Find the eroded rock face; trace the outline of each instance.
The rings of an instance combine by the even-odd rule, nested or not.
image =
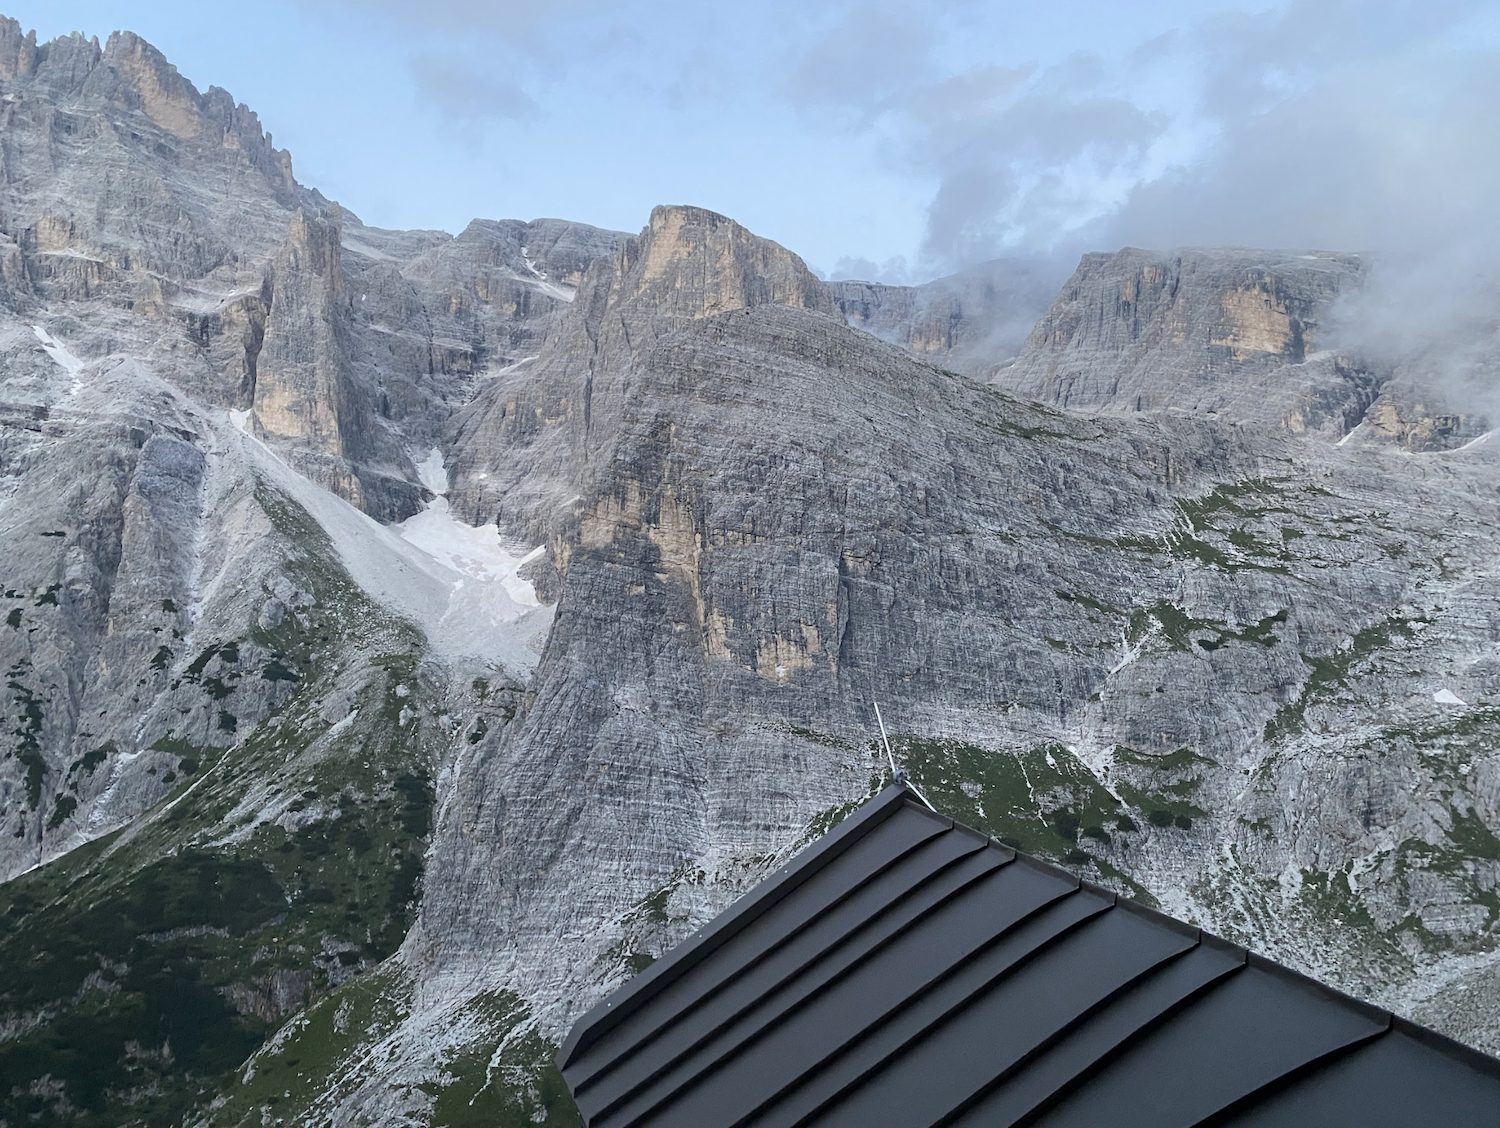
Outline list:
[[[59,302],[69,309],[68,346],[85,361],[115,352],[148,355],[199,401],[253,412],[261,435],[323,483],[382,519],[400,519],[421,507],[422,490],[408,452],[437,446],[451,413],[473,396],[475,381],[531,353],[566,305],[587,262],[616,248],[623,236],[559,220],[478,222],[458,240],[440,232],[376,232],[295,181],[289,155],[275,148],[253,112],[216,87],[200,94],[151,46],[130,33],[117,33],[103,46],[77,36],[39,45],[12,20],[0,21],[0,157],[9,187],[0,210],[0,304],[34,319]]]
[[[1392,381],[1387,383],[1364,415],[1361,440],[1390,443],[1411,451],[1430,451],[1456,448],[1479,437],[1488,430],[1488,419],[1482,415],[1452,410],[1445,401],[1449,398],[1432,388],[1422,389],[1407,381]]]
[[[1478,448],[1426,463],[1378,446],[1335,446],[1376,394],[1378,377],[1345,357],[1310,357],[1316,319],[1350,262],[1314,257],[1303,290],[1261,269],[1139,271],[1154,289],[1139,330],[1095,326],[1132,380],[1162,373],[1160,410],[1063,412],[943,373],[815,311],[770,302],[704,318],[608,297],[639,291],[616,277],[648,256],[629,250],[598,272],[593,304],[575,307],[534,368],[517,375],[457,445],[487,452],[482,473],[515,483],[513,519],[545,530],[560,583],[559,615],[521,721],[464,767],[412,947],[433,984],[533,982],[538,1011],[557,998],[556,1030],[603,984],[708,916],[744,886],[743,858],[763,855],[812,810],[880,770],[870,755],[871,698],[882,700],[914,775],[953,811],[1349,988],[1409,1008],[1458,968],[1446,963],[1454,935],[1481,968],[1494,948],[1486,905],[1498,863],[1467,848],[1469,819],[1493,825],[1488,695],[1472,656],[1492,650],[1489,542],[1496,464]],[[1229,411],[1172,402],[1212,380],[1245,385]],[[565,468],[551,497],[526,492],[540,452]],[[500,933],[514,945],[485,956],[482,937]],[[1058,306],[1092,325],[1075,292]]]
[[[858,281],[835,281],[827,284],[848,323],[933,363],[967,375],[980,376],[996,366],[1014,359],[1036,322],[1054,298],[1060,279],[1046,262],[999,259],[917,287],[894,286]]]
[[[319,215],[298,209],[291,218],[286,242],[276,256],[269,278],[271,298],[254,374],[251,420],[256,432],[278,445],[305,474],[379,519],[400,521],[421,509],[422,487],[413,481],[409,457],[387,430],[378,426],[368,390],[362,386],[352,356],[348,292],[341,263],[342,217],[336,206]]]
[[[472,521],[496,520],[531,537],[543,535],[598,467],[607,464],[623,412],[636,392],[630,366],[633,357],[676,328],[730,310],[780,305],[832,314],[837,310],[828,291],[797,256],[769,240],[758,238],[730,219],[700,208],[656,207],[646,228],[611,257],[596,260],[583,278],[571,307],[555,326],[536,360],[500,373],[457,418],[450,444],[455,451],[454,504]]]
[[[992,369],[987,378],[1024,396],[1057,406],[1094,411],[1139,412],[1172,409],[1342,436],[1360,420],[1382,378],[1376,373],[1324,350],[1319,330],[1339,295],[1358,286],[1361,269],[1358,256],[1233,250],[1186,250],[1165,255],[1130,248],[1114,254],[1088,254],[1031,334],[1015,363]]]

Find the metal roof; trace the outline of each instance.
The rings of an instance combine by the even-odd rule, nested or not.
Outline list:
[[[1042,1128],[1237,1126],[1267,1128],[1500,1125],[1500,1062],[1010,849],[928,810],[894,784],[718,917],[581,1018],[559,1052],[559,1066],[590,1128],[840,1128],[1027,1125]]]

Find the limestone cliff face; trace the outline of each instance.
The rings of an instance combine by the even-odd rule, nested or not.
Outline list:
[[[1497,935],[1482,913],[1500,861],[1467,850],[1469,819],[1496,826],[1500,759],[1478,733],[1493,711],[1493,598],[1473,588],[1494,570],[1482,531],[1495,519],[1495,461],[1453,454],[1420,463],[1390,450],[1341,448],[1277,427],[1159,412],[1116,417],[1061,412],[937,370],[815,311],[769,304],[682,322],[629,357],[611,451],[551,525],[560,596],[554,628],[518,722],[466,757],[438,838],[419,927],[408,944],[430,998],[458,984],[525,982],[557,1031],[591,998],[742,891],[746,865],[880,772],[869,738],[878,698],[911,771],[953,811],[1344,985],[1413,1008],[1457,944],[1488,968]],[[1459,790],[1447,791],[1452,764],[1470,764]]]
[[[603,297],[607,309],[649,304],[655,319],[674,326],[677,321],[770,304],[834,313],[832,298],[798,256],[771,241],[756,236],[732,220],[700,208],[665,206],[654,209],[647,227],[633,245],[624,250]]]
[[[570,309],[553,330],[536,360],[499,375],[456,420],[450,443],[455,450],[454,503],[473,520],[493,520],[541,536],[595,469],[607,462],[621,413],[634,393],[631,360],[666,334],[696,320],[734,310],[778,305],[836,315],[833,297],[797,255],[723,217],[696,207],[656,207],[646,228],[611,257],[597,260],[583,277]]]
[[[257,427],[274,438],[298,440],[322,452],[342,457],[357,448],[364,422],[350,388],[344,342],[340,217],[336,211],[325,218],[299,211],[293,215],[286,241],[275,261],[272,274],[273,300],[259,357],[252,406]]]
[[[292,215],[286,241],[273,263],[269,279],[271,298],[254,373],[251,420],[257,432],[277,444],[307,475],[380,519],[401,520],[421,508],[421,492],[404,452],[377,426],[367,390],[358,381],[350,357],[349,305],[341,261],[341,215],[336,206],[319,216],[300,209]]]
[[[11,19],[0,25],[0,80],[8,89],[0,115],[4,128],[3,156],[9,182],[31,190],[15,194],[3,218],[6,231],[29,251],[32,282],[64,296],[85,296],[104,288],[131,299],[147,283],[144,272],[191,278],[202,276],[262,242],[270,216],[295,204],[300,195],[287,153],[276,149],[253,113],[217,87],[200,94],[152,47],[131,33],[114,33],[104,47],[78,36],[39,45]],[[182,190],[176,180],[183,170],[210,167],[222,178],[216,196]]]
[[[916,287],[885,285],[859,281],[835,281],[827,284],[847,323],[943,367],[976,377],[1015,357],[1036,322],[1054,298],[1060,279],[1046,262],[1001,259]]]
[[[1337,297],[1358,285],[1361,267],[1357,256],[1232,250],[1188,250],[1165,255],[1128,248],[1115,254],[1088,254],[1028,338],[1015,363],[991,369],[988,378],[1027,397],[1073,409],[1137,412],[1171,409],[1341,435],[1358,422],[1374,396],[1377,375],[1320,350],[1319,329]]]
[[[1466,854],[1468,819],[1494,824],[1497,760],[1471,738],[1493,707],[1489,667],[1491,598],[1469,594],[1493,566],[1475,537],[1494,520],[1494,459],[1462,452],[1424,463],[1386,449],[1325,442],[1361,417],[1378,381],[1346,358],[1310,359],[1318,314],[1355,268],[1347,259],[1273,272],[1219,252],[1183,252],[1176,276],[1152,256],[1134,256],[1110,316],[1075,286],[1033,338],[1123,383],[1160,375],[1158,409],[1061,412],[937,370],[818,311],[770,303],[707,316],[670,281],[648,305],[647,280],[699,276],[701,243],[680,239],[674,264],[635,244],[593,272],[542,357],[479,403],[455,438],[471,503],[495,479],[499,514],[547,536],[560,599],[554,629],[517,724],[480,743],[461,768],[410,952],[431,998],[455,984],[527,982],[558,1030],[583,1002],[741,891],[746,862],[879,771],[868,742],[874,697],[899,719],[897,745],[919,780],[965,816],[1362,993],[1414,1009],[1445,977],[1451,936],[1486,969],[1496,942],[1491,924],[1470,931],[1500,863]],[[1243,389],[1212,415],[1191,397],[1215,381]],[[1455,761],[1471,764],[1460,793],[1440,782]],[[1423,860],[1464,856],[1461,878]],[[1465,1011],[1466,1037],[1495,1039]],[[1325,401],[1308,363],[1326,365]],[[1251,410],[1285,387],[1273,412]]]
[[[122,350],[152,355],[180,386],[205,403],[253,412],[261,435],[320,481],[381,519],[403,518],[421,505],[422,490],[407,452],[437,446],[449,418],[489,371],[535,353],[592,257],[612,251],[624,236],[558,220],[478,222],[458,240],[440,232],[394,233],[369,229],[293,179],[290,157],[274,146],[253,112],[216,87],[201,94],[152,47],[131,33],[116,33],[104,44],[78,36],[41,44],[14,21],[0,19],[0,165],[7,189],[0,203],[0,307],[37,318],[58,302],[70,309],[69,344],[85,360]]]
[[[1488,418],[1475,412],[1454,410],[1449,401],[1451,397],[1430,386],[1423,388],[1409,381],[1393,380],[1386,383],[1365,414],[1358,436],[1359,441],[1389,443],[1414,452],[1443,450],[1458,447],[1484,434],[1489,426]]]

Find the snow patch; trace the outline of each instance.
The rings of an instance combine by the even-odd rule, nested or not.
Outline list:
[[[447,499],[439,495],[424,510],[395,527],[401,537],[463,578],[454,582],[455,593],[463,588],[468,579],[481,585],[498,583],[512,607],[493,604],[490,610],[500,613],[507,622],[518,617],[527,609],[541,606],[533,587],[514,574],[520,567],[539,557],[545,546],[522,552],[511,551],[502,544],[497,526],[493,524],[478,527],[465,524],[452,516]]]
[[[1467,703],[1460,698],[1449,689],[1444,688],[1438,691],[1433,694],[1433,699],[1436,703],[1449,705],[1466,706]]]
[[[1466,450],[1485,444],[1497,431],[1491,430],[1455,448],[1456,452],[1460,452]]]
[[[1344,435],[1335,445],[1339,447],[1343,446],[1358,432],[1366,425],[1365,421],[1362,421]]]
[[[566,302],[573,302],[576,292],[573,288],[560,286],[548,281],[546,272],[539,269],[529,255],[529,248],[521,247],[521,253],[524,264],[529,272],[534,276],[535,281],[526,280],[543,292]]]
[[[32,329],[43,349],[52,360],[72,376],[72,385],[69,395],[76,395],[84,385],[79,375],[87,363],[79,358],[59,342],[45,329],[38,325],[33,325]]]
[[[521,357],[511,364],[497,369],[488,370],[483,374],[484,378],[489,379],[509,374],[518,370],[524,365],[537,359],[537,355]]]
[[[392,262],[400,261],[395,257],[359,240],[346,236],[341,241],[341,248],[351,251],[377,261]]]
[[[385,526],[287,466],[272,450],[246,431],[243,413],[231,416],[253,469],[300,504],[326,532],[351,578],[376,600],[419,625],[438,654],[454,659],[476,659],[504,667],[524,679],[535,669],[554,609],[542,605],[533,587],[515,573],[545,550],[504,546],[495,525],[474,528],[451,516],[446,498],[439,496],[424,510],[399,525]],[[435,464],[430,454],[423,464],[431,476],[446,479],[440,453]]]
[[[422,462],[414,462],[420,483],[431,492],[441,497],[446,495],[448,488],[448,478],[442,453],[434,447]]]

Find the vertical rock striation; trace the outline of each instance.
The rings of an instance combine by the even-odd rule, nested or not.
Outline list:
[[[696,320],[734,310],[774,304],[835,314],[833,298],[798,256],[768,240],[760,239],[726,217],[695,207],[665,206],[654,209],[647,227],[612,256],[600,259],[586,272],[570,308],[554,327],[536,360],[499,374],[456,419],[450,445],[456,450],[453,497],[456,508],[474,522],[493,520],[529,536],[544,535],[593,473],[607,465],[623,411],[636,394],[631,361],[665,335]]]
[[[1234,250],[1186,250],[1164,255],[1128,248],[1115,254],[1086,254],[1013,363],[991,368],[988,378],[1027,397],[1058,406],[1092,411],[1137,412],[1171,409],[1341,436],[1361,419],[1380,381],[1373,371],[1323,350],[1319,332],[1335,301],[1359,284],[1361,265],[1357,256]]]
[[[1014,358],[1037,320],[1054,298],[1060,277],[1047,262],[1000,259],[916,287],[894,286],[851,280],[829,282],[829,289],[848,323],[931,362],[967,375],[978,376]]]

